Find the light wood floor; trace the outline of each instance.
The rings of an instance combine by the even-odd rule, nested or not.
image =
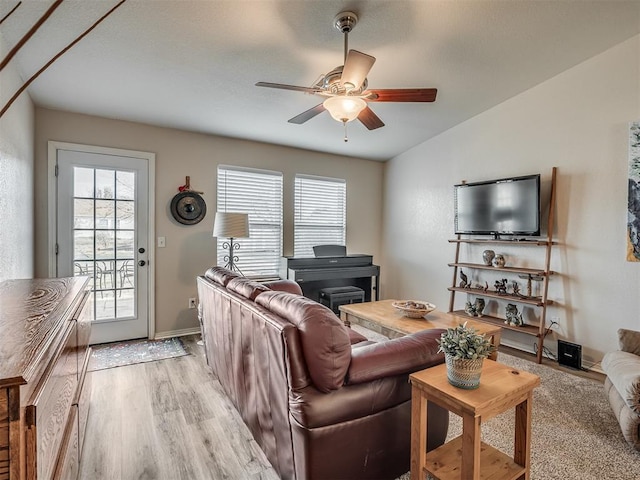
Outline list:
[[[203,347],[196,345],[199,336],[182,337],[190,355],[176,358],[92,372],[92,398],[81,462],[79,479],[84,480],[217,480],[221,479],[238,480],[250,479],[278,480],[276,474],[206,364]],[[570,373],[602,381],[602,376],[596,373],[577,371],[558,366],[557,362],[545,359],[544,364]],[[534,356],[501,345],[500,351],[535,361]]]
[[[196,345],[197,336],[182,337],[190,355],[176,358],[92,372],[92,398],[81,462],[79,480],[144,480],[253,479],[278,480],[277,475],[254,440],[235,409],[206,365],[202,346]]]

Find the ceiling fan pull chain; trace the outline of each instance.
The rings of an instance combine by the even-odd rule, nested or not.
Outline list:
[[[347,129],[347,122],[345,121],[343,121],[344,129],[344,142],[348,142]]]

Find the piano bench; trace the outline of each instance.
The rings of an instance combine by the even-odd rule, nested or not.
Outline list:
[[[320,303],[328,307],[337,315],[339,315],[339,306],[345,304],[360,303],[364,302],[364,290],[354,286],[346,286],[342,287],[336,287],[324,288],[320,290]]]

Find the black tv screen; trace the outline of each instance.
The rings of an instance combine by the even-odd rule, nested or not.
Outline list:
[[[455,234],[463,234],[494,235],[497,239],[498,235],[527,235],[536,236],[540,234],[540,174],[501,179],[482,182],[454,185],[455,227]]]

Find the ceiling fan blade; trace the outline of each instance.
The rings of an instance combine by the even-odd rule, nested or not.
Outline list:
[[[372,130],[382,127],[385,125],[379,117],[367,106],[364,110],[361,111],[357,118],[367,129]]]
[[[323,104],[321,103],[310,109],[288,120],[289,123],[302,124],[319,114],[326,110]]]
[[[437,94],[437,89],[433,88],[426,88],[422,89],[369,89],[362,95],[367,95],[366,101],[381,102],[434,102]]]
[[[263,82],[256,82],[255,86],[272,88],[288,90],[299,91],[307,93],[314,94],[322,92],[322,90],[318,88],[314,87],[306,87],[275,83]]]
[[[347,83],[353,85],[353,89],[358,89],[362,84],[376,60],[375,57],[371,56],[355,50],[349,50],[344,66],[341,78],[341,82],[344,87]]]

